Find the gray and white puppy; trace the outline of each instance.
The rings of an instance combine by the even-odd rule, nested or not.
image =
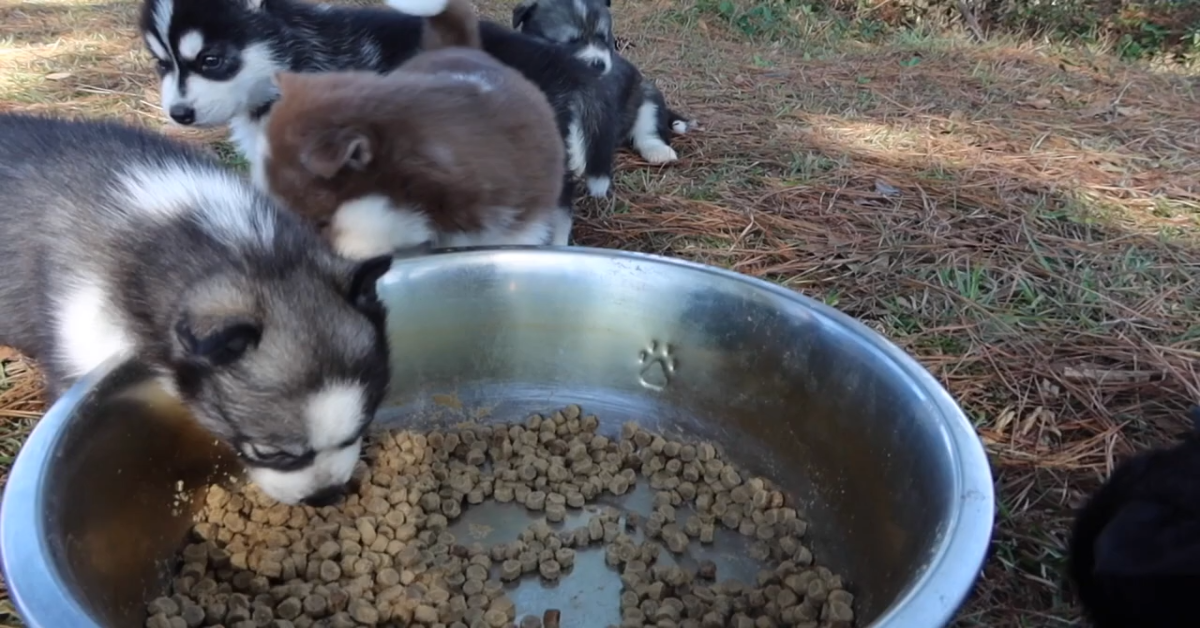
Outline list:
[[[390,375],[383,308],[374,286],[392,262],[386,257],[355,263],[332,254],[314,231],[235,174],[196,150],[156,134],[109,121],[78,121],[0,113],[0,241],[9,242],[7,271],[0,275],[0,342],[36,359],[46,376],[51,401],[81,376],[112,357],[135,356],[151,367],[166,390],[181,399],[202,426],[231,445],[246,463],[250,476],[267,494],[284,503],[328,504],[342,491],[359,457],[363,436],[385,394]]]
[[[523,33],[565,46],[573,55],[599,72],[609,107],[618,112],[621,125],[619,136],[651,164],[668,163],[677,160],[677,154],[670,144],[671,133],[682,134],[689,130],[690,122],[682,115],[669,108],[661,91],[630,62],[617,52],[612,25],[611,0],[524,0],[513,9],[512,26]]]

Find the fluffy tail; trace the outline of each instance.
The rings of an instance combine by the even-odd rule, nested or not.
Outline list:
[[[425,51],[446,47],[466,47],[480,49],[482,45],[479,30],[479,21],[475,11],[469,0],[385,0],[388,6],[400,12],[425,18],[421,46]]]

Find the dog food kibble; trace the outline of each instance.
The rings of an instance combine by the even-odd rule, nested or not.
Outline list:
[[[569,580],[586,552],[597,552],[622,585],[614,602],[620,615],[609,628],[852,628],[854,596],[845,589],[841,578],[818,564],[805,542],[807,523],[772,482],[746,474],[725,460],[715,444],[674,442],[627,422],[613,439],[597,433],[600,421],[577,406],[512,424],[463,424],[445,431],[375,433],[354,473],[353,490],[339,505],[316,508],[278,504],[252,486],[209,488],[167,594],[146,604],[147,628],[333,628],[422,626],[444,628],[561,628],[558,609],[517,608],[506,593],[514,587]],[[491,539],[488,520],[456,522],[489,499],[527,512],[535,521],[515,538]],[[762,562],[764,569],[749,581],[719,580],[713,544]],[[593,503],[647,490],[652,509],[637,514]],[[694,557],[695,570],[673,565],[673,557]]]
[[[556,580],[560,577],[561,568],[558,562],[554,560],[547,560],[540,563],[539,568],[539,572],[544,579],[551,580]]]

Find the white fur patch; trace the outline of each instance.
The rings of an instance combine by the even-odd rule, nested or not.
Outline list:
[[[333,382],[327,384],[320,390],[309,397],[304,412],[311,446],[318,452],[338,447],[358,434],[367,417],[363,415],[366,393],[362,384],[347,382]]]
[[[265,170],[266,160],[271,156],[270,143],[267,137],[265,120],[257,124],[240,115],[234,122],[241,122],[243,127],[241,131],[248,133],[256,131],[255,140],[244,142],[244,146],[239,145],[239,149],[244,151],[249,165],[249,173],[252,184],[260,190],[269,194],[270,192]],[[237,127],[231,130],[231,136]]]
[[[677,134],[685,134],[689,129],[689,125],[687,121],[681,120],[676,120],[672,122],[672,130]]]
[[[659,164],[671,162],[677,159],[677,153],[658,136],[658,106],[650,100],[642,101],[638,110],[636,119],[630,134],[630,138],[635,148],[642,157],[652,164]]]
[[[568,167],[576,177],[583,177],[586,166],[587,146],[586,139],[578,119],[572,119],[568,126],[568,131],[566,141],[566,148],[568,159]]]
[[[588,190],[590,196],[598,198],[603,198],[607,196],[611,183],[610,177],[604,176],[600,177],[589,177],[586,182]]]
[[[436,232],[429,220],[423,213],[412,209],[396,207],[388,198],[380,195],[371,195],[343,203],[336,212],[331,222],[334,248],[341,254],[352,259],[365,259],[376,256],[390,254],[400,249],[416,246],[428,241],[436,241]]]
[[[177,49],[182,60],[189,62],[193,61],[197,58],[204,47],[204,37],[198,30],[189,30],[180,37],[177,47]]]
[[[350,479],[361,452],[361,438],[353,444],[347,447],[318,452],[310,466],[299,470],[287,472],[257,467],[249,467],[248,472],[251,480],[256,484],[269,496],[282,503],[293,505],[327,487],[344,485]]]
[[[153,54],[163,61],[172,61],[174,57],[169,50],[162,48],[170,45],[169,31],[173,15],[173,0],[154,0],[152,12],[153,29],[158,38],[146,34],[146,40]],[[163,112],[169,115],[170,108],[177,103],[184,101],[179,83],[177,69],[162,75],[160,83],[160,102]]]
[[[554,231],[551,242],[552,246],[568,246],[570,233],[572,227],[573,219],[572,213],[569,209],[560,207],[555,209],[555,224]]]
[[[602,74],[608,73],[612,67],[612,62],[611,53],[608,49],[591,44],[588,44],[575,53],[575,57],[590,65],[598,62],[602,68]]]
[[[173,16],[173,0],[156,0],[152,11],[152,15],[155,32],[163,43],[169,45],[170,40],[169,36],[170,26]],[[168,59],[170,55],[164,55],[162,59]]]
[[[72,282],[73,286],[63,294],[57,304],[59,318],[56,323],[62,353],[61,357],[66,363],[67,369],[66,376],[72,378],[82,376],[113,356],[130,354],[135,345],[119,321],[111,317],[116,308],[109,301],[107,291],[102,283],[85,277]]]
[[[197,216],[209,235],[231,247],[243,247],[247,245],[270,247],[275,237],[273,216],[263,198],[232,172],[215,169],[200,169],[179,164],[163,165],[136,165],[128,168],[118,179],[128,206],[113,209],[131,216],[136,215],[153,220],[170,220],[189,214]]]
[[[256,160],[260,154],[260,140],[263,136],[266,125],[267,115],[256,121],[252,120],[248,115],[238,113],[230,122],[229,139],[235,146],[242,157],[247,160],[253,172]]]
[[[350,478],[361,451],[361,438],[355,438],[368,418],[363,414],[366,393],[362,384],[350,382],[330,382],[308,398],[304,412],[310,445],[316,453],[313,463],[306,468],[288,472],[255,467],[249,467],[249,476],[263,491],[280,502],[295,504],[325,488],[344,485]],[[342,446],[349,439],[355,439],[350,445]]]
[[[516,210],[509,208],[493,208],[489,213],[486,227],[480,231],[445,234],[438,241],[438,246],[460,248],[487,246],[520,245],[538,246],[545,245],[552,239],[557,219],[552,215],[546,219],[532,221],[524,225],[515,225]]]
[[[235,116],[246,113],[259,104],[270,101],[276,93],[272,80],[276,73],[287,68],[276,60],[268,44],[260,42],[250,44],[241,51],[241,68],[237,74],[228,80],[214,81],[194,73],[189,74],[182,89],[178,86],[177,72],[165,74],[162,81],[162,108],[168,114],[172,105],[181,104],[192,107],[195,112],[195,127],[210,127],[229,124]]]
[[[387,0],[386,4],[393,9],[400,12],[415,16],[433,16],[438,15],[445,11],[448,4],[447,0]]]
[[[171,56],[169,53],[152,33],[147,32],[142,35],[144,35],[144,39],[153,56],[158,60],[167,61],[171,61]]]
[[[445,73],[443,76],[462,82],[470,83],[480,88],[480,92],[491,92],[495,87],[488,77],[480,73],[471,73],[453,72],[451,73]]]

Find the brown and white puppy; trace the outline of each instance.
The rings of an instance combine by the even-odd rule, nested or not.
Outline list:
[[[322,229],[338,252],[354,259],[428,247],[567,244],[571,221],[570,209],[559,206],[566,160],[553,109],[541,91],[526,78],[481,50],[477,15],[468,0],[390,0],[390,6],[405,13],[426,16],[421,53],[387,75],[365,72],[281,73],[275,77],[280,94],[264,131],[264,175],[269,192]]]

